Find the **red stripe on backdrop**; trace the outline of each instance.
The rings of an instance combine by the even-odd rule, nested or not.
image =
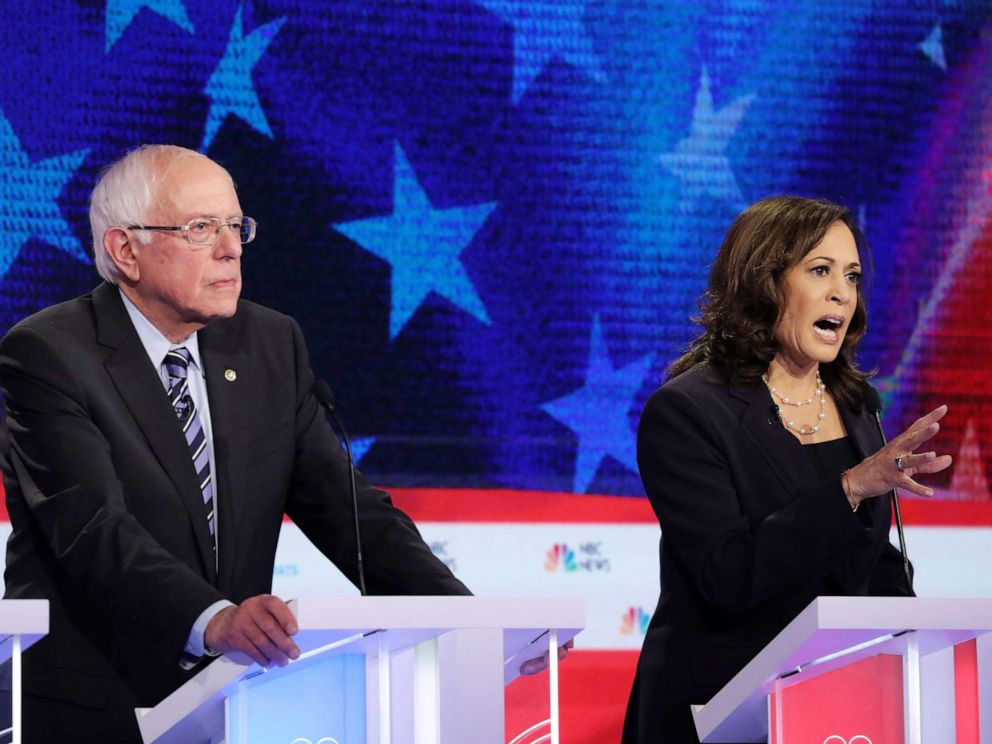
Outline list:
[[[900,503],[904,524],[915,526],[992,526],[992,502],[974,502],[951,500],[933,500],[917,498],[903,498]]]
[[[647,499],[639,497],[620,497],[537,491],[491,489],[453,489],[397,488],[388,490],[394,501],[416,521],[437,522],[532,523],[550,522],[569,523],[655,523],[656,519]],[[8,515],[0,483],[0,521],[8,521]]]
[[[491,522],[518,523],[539,522],[562,523],[639,523],[656,524],[657,520],[647,498],[605,496],[536,491],[467,489],[390,489],[394,501],[417,521],[438,522]],[[904,523],[911,526],[992,526],[992,503],[934,499],[902,498],[901,506]]]
[[[398,488],[389,490],[397,504],[416,521],[435,522],[532,523],[638,523],[655,524],[657,520],[647,499],[642,497],[626,497],[523,490]],[[937,499],[901,498],[904,523],[911,526],[992,526],[992,502],[979,502]],[[8,521],[5,502],[0,497],[0,521]]]
[[[389,489],[396,504],[418,521],[442,522],[571,523],[657,523],[648,499],[538,491],[487,489],[405,489]]]

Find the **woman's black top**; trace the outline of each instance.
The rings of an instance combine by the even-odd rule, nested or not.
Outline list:
[[[829,441],[804,445],[804,450],[813,466],[817,469],[820,474],[826,477],[835,474],[839,479],[844,470],[854,467],[860,461],[848,437],[841,438]]]

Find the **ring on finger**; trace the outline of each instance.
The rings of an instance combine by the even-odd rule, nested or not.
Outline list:
[[[900,455],[899,457],[895,458],[895,462],[897,467],[900,471],[905,471],[909,465],[905,461],[906,455]]]

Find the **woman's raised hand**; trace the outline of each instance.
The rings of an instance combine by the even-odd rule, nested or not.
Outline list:
[[[881,495],[895,488],[901,488],[921,496],[931,496],[934,490],[915,481],[914,475],[940,472],[951,464],[952,458],[948,455],[938,455],[933,451],[919,453],[913,452],[940,430],[939,422],[947,412],[947,405],[942,405],[914,422],[907,430],[895,437],[885,446],[850,470],[845,479],[849,498],[855,506],[865,499]]]

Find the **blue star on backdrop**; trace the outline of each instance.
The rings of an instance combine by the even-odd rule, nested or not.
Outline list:
[[[147,8],[171,21],[190,33],[195,33],[194,28],[188,17],[187,12],[182,0],[108,0],[107,4],[105,24],[106,33],[105,48],[105,53],[109,52],[138,13],[143,8]]]
[[[63,216],[57,200],[69,180],[88,154],[87,149],[31,163],[10,123],[0,109],[0,279],[4,276],[26,242],[32,238],[37,238],[57,247],[77,260],[89,263],[89,258]]]
[[[221,125],[229,113],[239,116],[257,131],[272,139],[273,133],[261,105],[251,77],[254,68],[285,21],[285,17],[274,20],[258,28],[246,37],[243,33],[242,12],[243,6],[239,5],[230,33],[228,45],[223,56],[204,88],[204,92],[211,100],[200,150],[205,152],[209,149]]]
[[[599,59],[594,50],[583,21],[586,11],[586,3],[562,3],[557,0],[478,0],[480,5],[511,24],[514,29],[514,67],[512,101],[517,103],[548,62],[559,57],[587,74],[598,82],[606,82],[606,77]]]
[[[353,460],[357,465],[375,443],[375,437],[364,437],[356,439],[351,442]]]
[[[431,292],[435,292],[484,323],[491,323],[486,309],[459,257],[495,208],[495,202],[445,209],[433,209],[403,151],[398,144],[395,149],[394,211],[389,216],[360,220],[345,224],[335,224],[334,228],[359,244],[365,249],[389,263],[392,269],[392,302],[390,316],[390,340],[394,339]]]
[[[745,203],[727,154],[727,148],[749,106],[754,99],[753,95],[743,97],[715,112],[708,72],[704,66],[702,70],[689,135],[677,143],[675,150],[660,157],[658,161],[681,181],[680,208],[684,210],[694,205],[706,195],[726,202],[736,209],[744,208]]]
[[[947,70],[947,66],[943,42],[942,25],[938,22],[933,27],[928,36],[917,46],[931,62],[942,70]]]
[[[635,399],[651,368],[654,355],[649,354],[619,369],[613,369],[604,339],[598,315],[593,320],[587,371],[584,386],[570,394],[544,404],[542,409],[574,432],[578,437],[573,490],[582,494],[592,482],[604,458],[609,455],[631,470],[636,472],[636,439],[628,416]]]

